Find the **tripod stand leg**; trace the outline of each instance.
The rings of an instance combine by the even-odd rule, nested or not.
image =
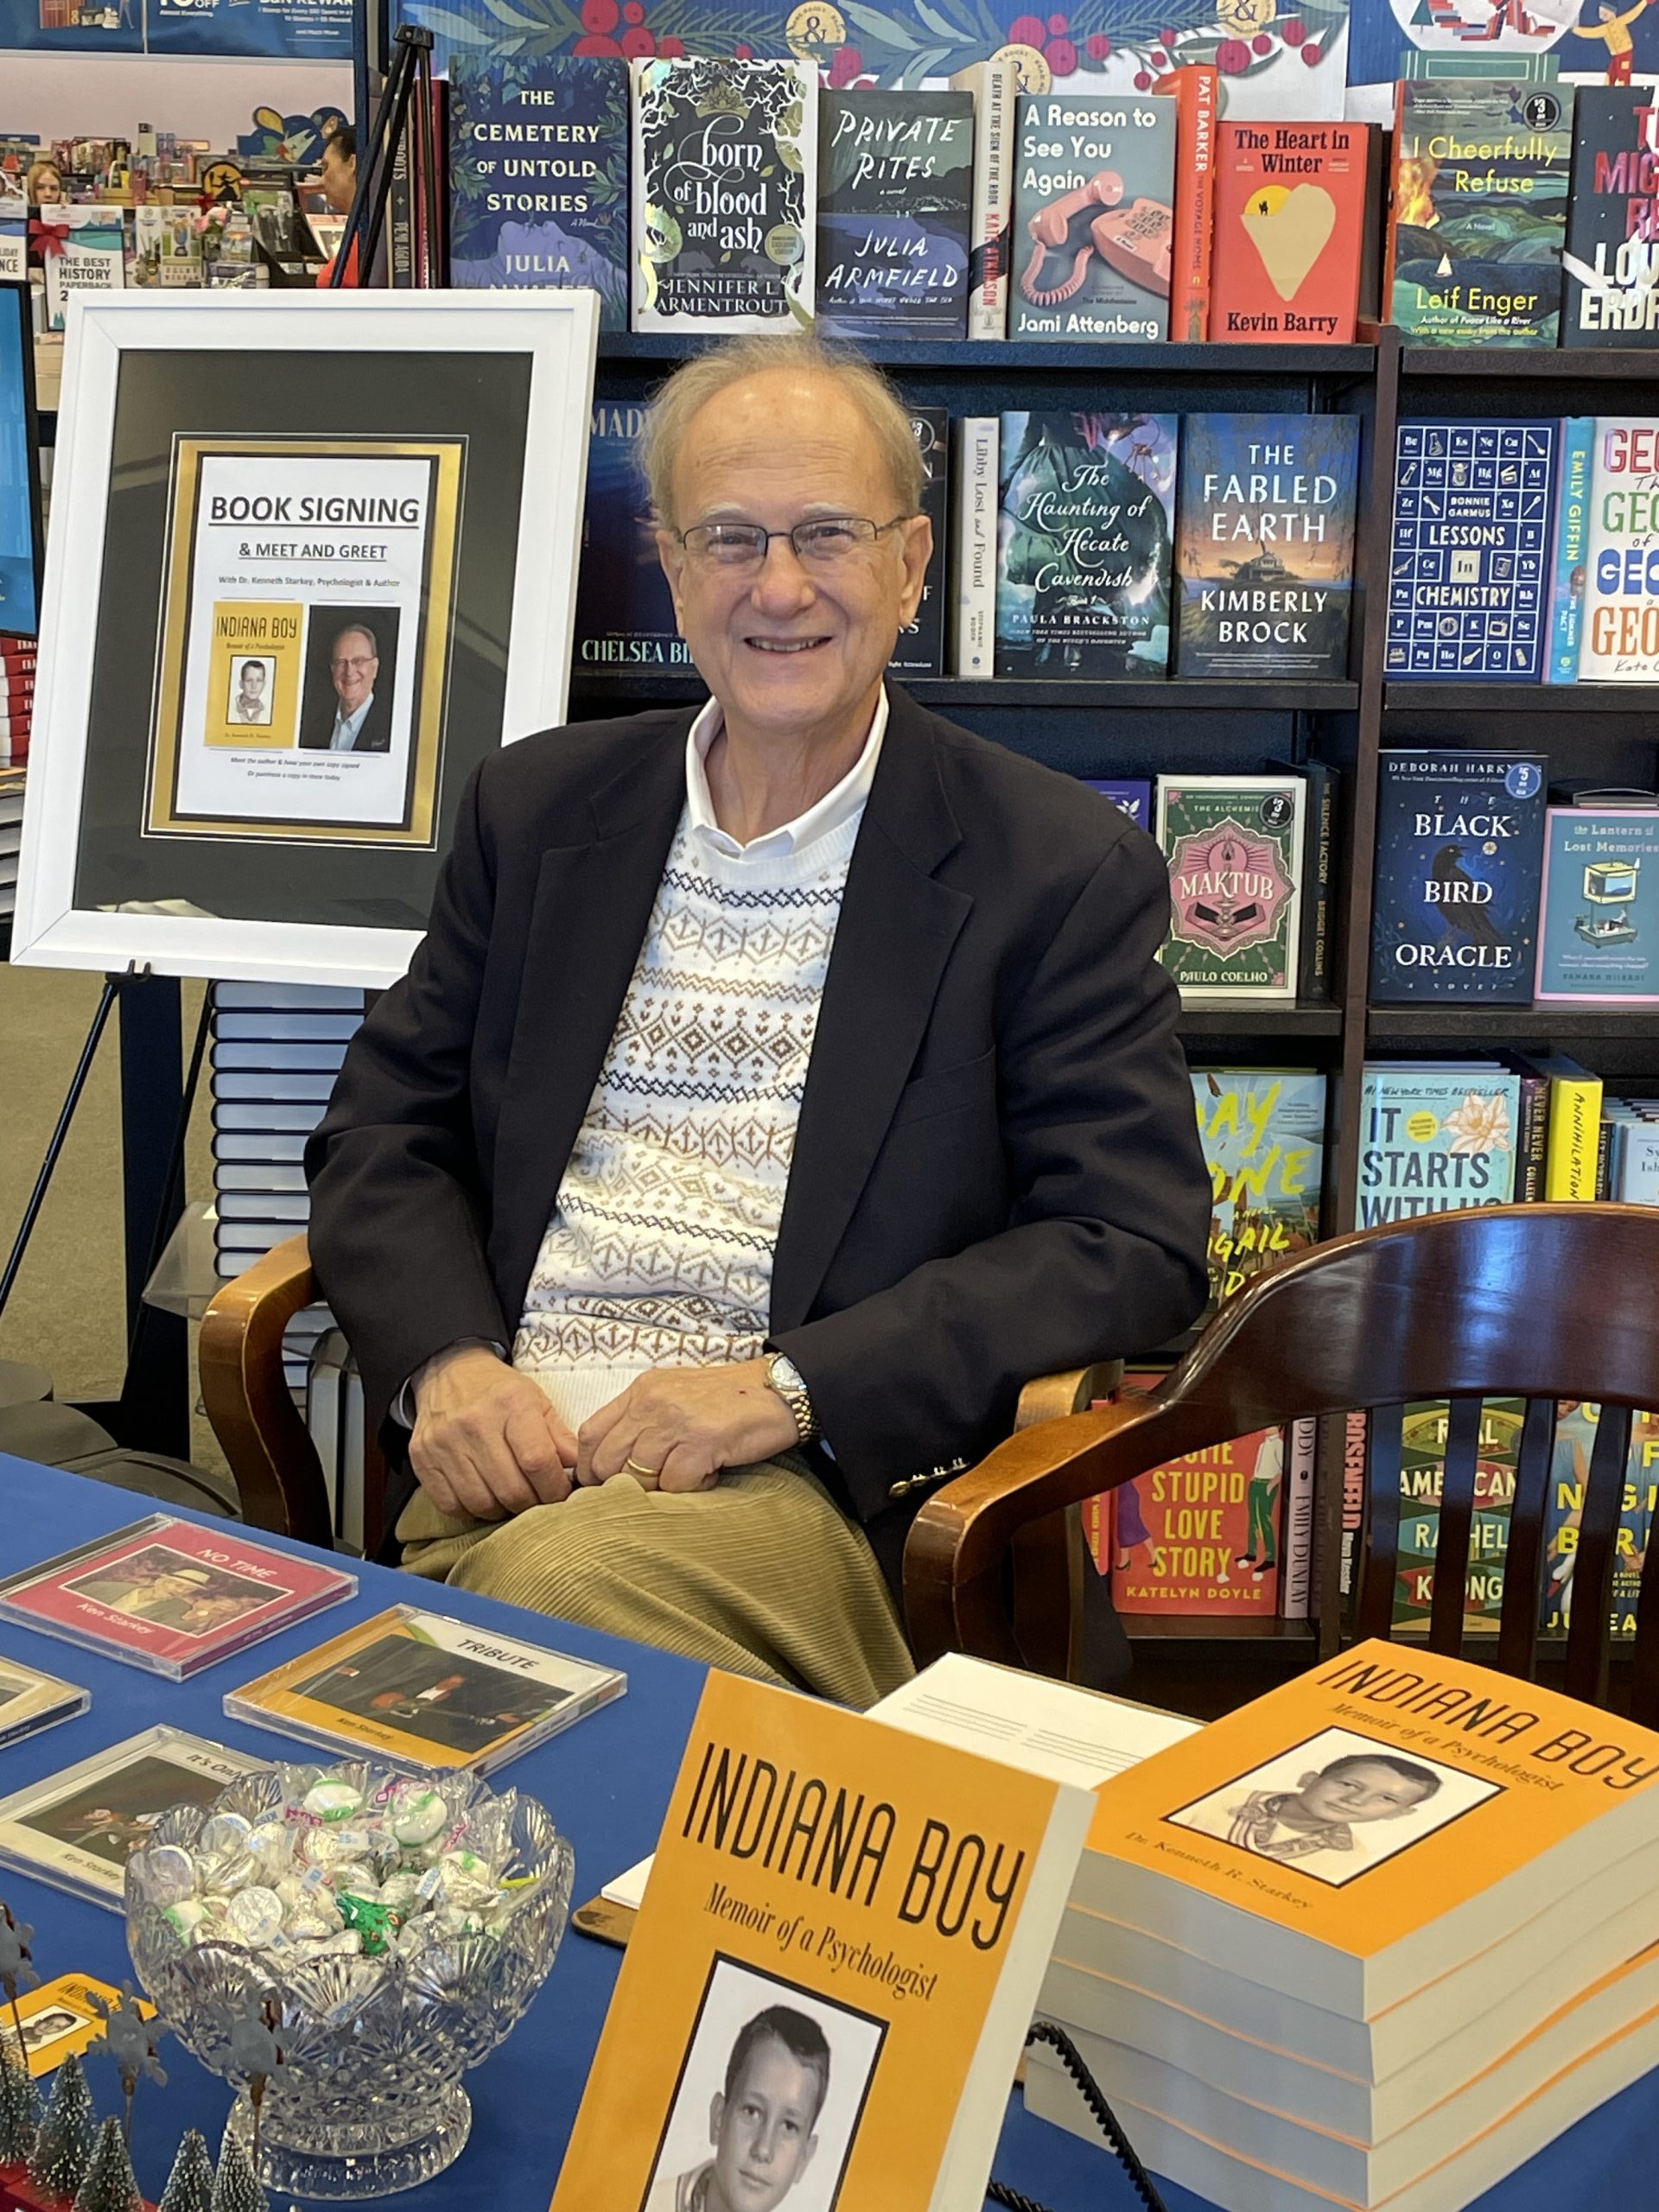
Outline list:
[[[21,1268],[59,1160],[96,1057],[98,1047],[122,979],[106,976],[100,998],[40,1170],[0,1281],[0,1315],[3,1313]]]

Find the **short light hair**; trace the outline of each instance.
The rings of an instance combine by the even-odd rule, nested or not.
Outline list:
[[[829,346],[815,335],[753,334],[731,338],[685,362],[660,388],[650,409],[639,453],[654,512],[664,527],[674,527],[671,493],[674,464],[693,418],[717,393],[752,376],[790,368],[834,382],[858,408],[880,454],[905,515],[920,512],[925,472],[909,414],[892,385],[872,364],[849,348]]]
[[[365,622],[353,620],[338,629],[335,632],[329,649],[331,656],[343,638],[352,634],[359,634],[365,638],[369,644],[372,656],[378,659],[379,656],[378,642],[375,632]]]

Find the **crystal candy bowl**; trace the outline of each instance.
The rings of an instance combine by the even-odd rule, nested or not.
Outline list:
[[[249,2075],[232,2052],[232,2026],[269,2005],[283,2064],[269,2076],[260,2108],[259,2177],[275,2192],[334,2201],[369,2199],[416,2185],[447,2168],[467,2142],[472,2107],[460,2079],[510,2033],[548,1973],[565,1931],[574,1878],[574,1852],[541,1803],[511,1790],[498,1795],[466,1773],[417,1774],[346,1761],[332,1766],[264,1768],[238,1778],[209,1806],[173,1808],[126,1864],[126,1911],[130,1951],[140,1983],[166,2025],[209,2069],[245,2089]],[[483,1827],[510,1837],[512,1889],[486,1933],[430,1933],[377,1956],[299,1956],[291,1947],[254,1948],[230,1939],[187,1942],[174,1930],[149,1872],[153,1853],[167,1844],[191,1850],[208,1818],[233,1812],[251,1822],[282,1815],[321,1773],[351,1781],[372,1802],[377,1790],[410,1779],[442,1792],[454,1817],[445,1844],[476,1837]],[[247,2099],[239,2099],[232,2126],[251,2139],[252,2119]]]

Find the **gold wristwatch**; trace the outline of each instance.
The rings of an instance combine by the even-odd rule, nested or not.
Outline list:
[[[807,1386],[794,1363],[783,1354],[773,1354],[766,1363],[766,1378],[769,1387],[784,1400],[796,1423],[798,1443],[806,1444],[817,1435],[817,1422]]]

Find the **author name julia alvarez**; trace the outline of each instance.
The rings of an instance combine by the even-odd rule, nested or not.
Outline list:
[[[898,1921],[914,1926],[931,1923],[946,1940],[965,1936],[975,1948],[989,1952],[1000,1946],[1020,1891],[1027,1850],[926,1815],[917,1828],[887,1800],[791,1768],[785,1776],[766,1758],[710,1740],[705,1748],[681,1830],[682,1838],[866,1909],[891,1902]]]

